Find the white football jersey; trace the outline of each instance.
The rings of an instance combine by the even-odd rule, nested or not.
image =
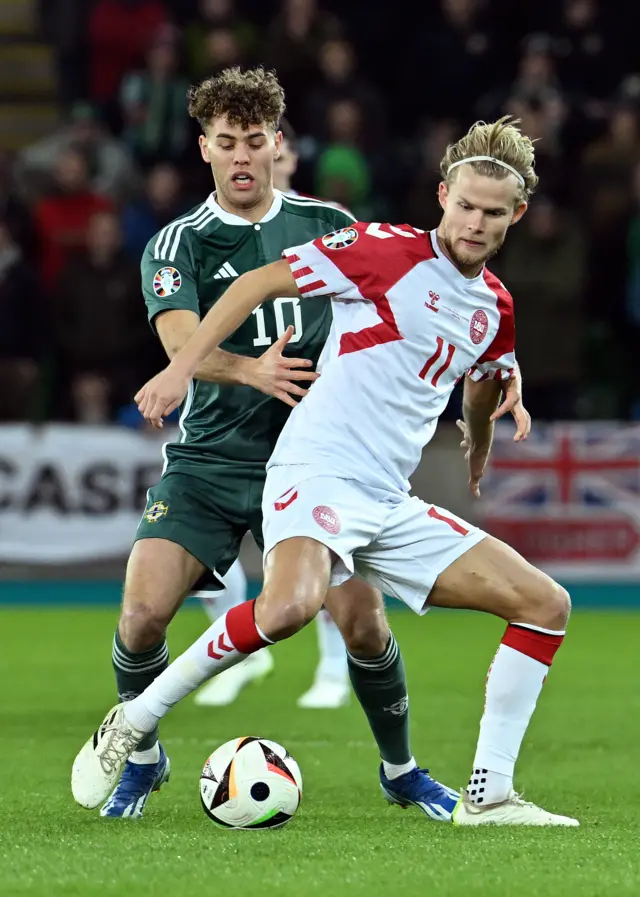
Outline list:
[[[515,366],[513,301],[501,282],[485,268],[476,278],[466,279],[439,249],[435,231],[428,233],[406,226],[358,223],[284,252],[302,296],[331,296],[334,324],[319,363],[321,376],[288,418],[268,465],[309,464],[339,477],[352,478],[379,488],[408,491],[410,477],[420,460],[422,449],[430,440],[457,381],[467,373],[475,380],[486,378],[509,379]]]

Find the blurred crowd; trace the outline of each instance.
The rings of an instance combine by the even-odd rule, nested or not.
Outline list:
[[[132,421],[130,402],[137,386],[164,361],[147,323],[139,282],[139,258],[148,239],[167,222],[201,200],[212,188],[210,171],[199,159],[196,128],[186,115],[187,85],[233,64],[274,67],[287,93],[288,119],[297,134],[294,188],[346,204],[362,220],[391,220],[429,229],[438,223],[436,193],[443,150],[478,118],[489,120],[507,112],[519,116],[524,131],[536,140],[540,188],[528,212],[491,266],[515,296],[518,353],[526,384],[527,405],[537,419],[640,418],[640,66],[630,8],[597,0],[548,0],[526,5],[507,0],[427,0],[409,9],[390,2],[291,0],[41,0],[41,37],[55,49],[63,121],[54,133],[16,153],[0,152],[0,419]]]

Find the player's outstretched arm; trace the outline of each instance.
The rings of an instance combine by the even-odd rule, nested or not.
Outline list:
[[[187,393],[190,381],[196,376],[199,367],[211,352],[219,347],[220,343],[236,330],[262,302],[279,297],[298,297],[299,293],[288,263],[282,260],[242,275],[226,292],[204,318],[195,332],[175,355],[167,368],[143,386],[135,398],[141,414],[156,427],[162,427],[162,419],[178,407]]]
[[[199,366],[195,374],[195,379],[227,385],[248,385],[266,394],[277,398],[293,407],[297,403],[294,397],[303,397],[309,391],[294,381],[312,382],[320,375],[308,369],[314,365],[310,359],[286,357],[282,354],[295,329],[291,327],[258,358],[241,355],[218,348],[209,353]],[[156,329],[169,359],[171,361],[193,335],[200,324],[200,317],[193,311],[186,309],[171,309],[158,315],[155,320]]]

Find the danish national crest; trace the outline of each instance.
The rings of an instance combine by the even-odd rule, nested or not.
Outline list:
[[[470,337],[472,342],[476,345],[480,344],[486,337],[488,329],[488,317],[484,310],[480,309],[475,311],[471,319],[470,328]]]

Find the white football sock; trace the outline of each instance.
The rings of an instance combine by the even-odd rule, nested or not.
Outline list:
[[[547,665],[502,643],[488,672],[484,713],[480,725],[480,733],[473,765],[474,769],[467,789],[472,802],[482,805],[497,803],[506,799],[513,787],[514,768],[524,736],[549,669]]]
[[[130,762],[138,764],[156,764],[160,759],[160,747],[157,741],[151,748],[141,751],[134,752],[129,758]]]
[[[198,640],[180,656],[146,688],[144,692],[125,705],[124,716],[131,726],[143,732],[151,731],[160,719],[177,703],[213,676],[236,664],[255,651],[271,642],[260,631],[253,618],[254,601],[246,602],[226,613],[212,624]],[[231,627],[236,641],[243,649],[244,653],[236,648],[229,634],[228,620],[231,620]]]
[[[225,588],[217,592],[211,592],[199,596],[203,608],[212,623],[230,609],[244,602],[247,596],[247,579],[240,561],[236,560],[222,578]]]
[[[348,683],[349,679],[346,647],[339,629],[327,611],[322,609],[316,618],[319,653],[320,657],[315,676],[316,680],[331,680]]]
[[[395,779],[409,772],[415,768],[417,768],[417,764],[413,756],[406,764],[393,764],[383,760],[383,769],[386,776],[389,780]]]

